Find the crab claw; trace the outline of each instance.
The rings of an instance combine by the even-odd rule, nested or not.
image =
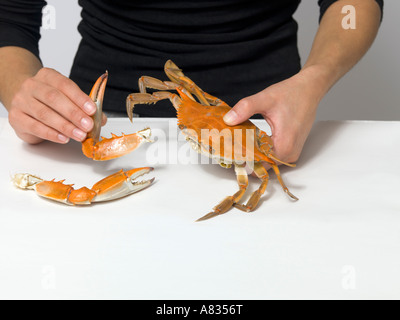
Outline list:
[[[93,202],[97,202],[108,201],[118,199],[124,197],[142,190],[146,188],[152,184],[155,179],[153,178],[149,180],[136,181],[136,179],[154,170],[154,169],[149,167],[140,168],[134,169],[127,171],[122,170],[101,180],[94,185],[91,190],[93,190],[97,194],[93,201]]]
[[[134,181],[139,177],[152,171],[154,168],[146,168],[140,168],[127,171],[122,170],[107,177],[98,182],[90,189],[85,187],[75,190],[72,185],[64,184],[64,180],[58,182],[54,180],[50,181],[45,181],[35,176],[28,174],[17,174],[12,177],[12,181],[17,188],[33,190],[40,196],[69,205],[90,205],[91,203],[108,201],[118,199],[130,195],[146,188],[153,183],[154,178],[144,181]]]
[[[146,142],[152,142],[151,137],[151,131],[149,127],[136,133],[118,136],[113,134],[111,138],[100,138],[102,115],[102,107],[104,95],[108,78],[108,71],[97,80],[90,93],[90,97],[96,105],[97,107],[96,113],[92,116],[94,124],[93,129],[88,134],[86,139],[82,143],[82,151],[85,156],[96,161],[105,161],[121,157],[133,151]]]
[[[91,132],[88,133],[87,139],[92,139],[95,143],[99,141],[100,137],[102,118],[102,109],[104,94],[108,79],[108,70],[102,76],[98,78],[90,93],[90,97],[96,105],[97,109],[95,114],[92,117],[94,122],[94,126]]]

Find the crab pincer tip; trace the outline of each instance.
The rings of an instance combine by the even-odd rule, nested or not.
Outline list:
[[[109,73],[107,69],[104,74],[103,73],[101,77],[100,77],[102,82],[105,80],[107,80],[109,76]]]

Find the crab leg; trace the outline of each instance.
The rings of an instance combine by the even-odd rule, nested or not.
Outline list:
[[[241,165],[235,163],[235,172],[237,177],[237,181],[239,186],[239,191],[232,196],[228,196],[215,207],[214,207],[213,211],[202,217],[197,220],[197,222],[206,220],[217,216],[226,213],[230,209],[243,197],[247,189],[248,185],[248,176],[245,168],[245,164]]]
[[[138,82],[140,93],[147,93],[146,89],[148,88],[152,89],[163,90],[174,90],[178,86],[175,82],[162,81],[158,79],[148,76],[142,76],[138,81]]]
[[[274,161],[278,162],[284,165],[291,167],[296,167],[296,164],[293,164],[285,162],[276,157],[272,152],[273,144],[271,137],[267,135],[268,134],[261,130],[258,130],[260,139],[259,137],[258,145],[260,149],[271,161],[267,161],[270,165],[274,164]]]
[[[184,88],[173,82],[165,81],[164,82],[158,79],[152,77],[146,76],[142,76],[139,80],[138,82],[140,93],[147,93],[147,88],[152,89],[160,90],[164,91],[169,90],[176,90],[179,86],[183,92],[194,101],[195,101],[194,97],[192,95],[189,91]]]
[[[299,199],[291,193],[285,184],[281,176],[278,166],[275,164],[273,164],[271,165],[276,175],[281,186],[287,195],[292,199],[298,201],[296,200],[300,200]]]
[[[88,205],[95,202],[100,202],[118,199],[129,195],[144,189],[151,185],[154,179],[138,182],[134,181],[139,177],[150,172],[154,169],[147,167],[145,168],[140,168],[127,171],[122,170],[105,178],[98,182],[90,189],[86,187],[75,190],[72,185],[67,185],[62,181],[46,181],[30,174],[16,174],[12,180],[15,186],[21,189],[25,189],[34,190],[39,196],[70,205]]]
[[[189,77],[185,76],[181,69],[174,63],[170,60],[168,60],[165,65],[165,72],[172,82],[177,84],[187,90],[182,90],[186,95],[188,91],[193,94],[199,99],[200,103],[206,106],[214,105],[215,106],[219,106],[221,105],[228,106],[226,103],[218,98],[211,95],[203,91],[196,83],[192,81]]]
[[[261,163],[255,163],[254,166],[254,171],[257,177],[262,180],[260,187],[255,191],[253,193],[248,201],[246,205],[240,204],[234,204],[235,207],[241,210],[246,212],[250,212],[254,210],[257,206],[262,195],[265,193],[269,179],[269,175],[267,171]]]
[[[291,164],[283,161],[277,158],[271,151],[273,144],[270,136],[268,136],[265,132],[260,130],[259,135],[260,136],[259,143],[259,147],[262,152],[269,158],[268,164],[272,167],[283,189],[289,196],[291,198],[294,200],[298,200],[298,198],[291,193],[286,186],[281,176],[278,166],[275,162],[278,162],[287,166],[292,167],[296,167],[296,164]]]
[[[108,78],[108,74],[106,71],[96,82],[91,91],[90,96],[97,106],[97,110],[93,117],[94,122],[94,126],[91,132],[88,133],[87,137],[82,144],[82,150],[85,156],[94,160],[101,161],[114,159],[130,153],[141,145],[146,142],[151,142],[150,138],[151,136],[151,130],[147,128],[136,133],[127,135],[117,136],[113,134],[111,138],[105,139],[100,137],[102,113],[102,107],[105,89]]]
[[[204,91],[195,84],[190,78],[186,77],[180,68],[174,63],[170,60],[168,60],[165,65],[164,69],[166,74],[171,81],[178,84],[179,86],[183,87],[194,94],[199,100],[204,105],[208,106],[210,105],[204,95]]]
[[[136,104],[152,104],[162,100],[169,99],[177,111],[182,102],[181,98],[176,94],[166,91],[160,91],[152,94],[144,93],[135,93],[131,94],[127,97],[126,104],[127,113],[130,120],[132,121],[133,117],[133,111]]]

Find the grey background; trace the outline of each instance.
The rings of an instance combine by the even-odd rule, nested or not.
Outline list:
[[[400,64],[398,60],[400,56],[400,42],[397,35],[398,25],[397,21],[400,10],[400,1],[386,0],[384,18],[379,34],[373,46],[364,58],[329,92],[320,105],[317,115],[317,120],[400,120],[400,92],[398,83],[400,78]],[[56,10],[56,30],[42,30],[42,39],[40,43],[41,56],[45,66],[53,68],[68,76],[80,38],[77,28],[80,18],[80,8],[77,1],[48,0],[48,4],[54,6]],[[307,58],[315,34],[318,27],[319,8],[316,0],[303,0],[295,16],[299,24],[299,47],[303,63]],[[0,116],[6,116],[7,112],[4,108],[0,108]]]

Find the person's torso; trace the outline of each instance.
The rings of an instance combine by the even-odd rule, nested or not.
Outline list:
[[[71,76],[86,92],[99,75],[107,69],[111,75],[106,95],[104,107],[115,111],[124,109],[124,100],[129,92],[138,92],[137,80],[140,76],[147,75],[167,80],[163,72],[164,63],[169,59],[173,60],[178,66],[204,90],[219,97],[232,105],[241,98],[255,93],[298,72],[300,64],[297,48],[297,25],[292,16],[301,0],[220,0],[216,1],[198,0],[194,1],[164,0],[141,1],[133,0],[80,0],[83,19],[79,27],[83,39],[75,61]],[[166,108],[164,104],[159,106],[138,106],[136,110],[139,114],[151,116],[173,116],[175,112],[173,108]]]

